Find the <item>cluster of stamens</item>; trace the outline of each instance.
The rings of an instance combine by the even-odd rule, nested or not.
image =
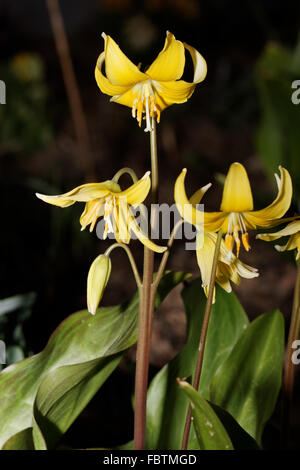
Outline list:
[[[140,127],[142,122],[143,117],[143,113],[145,113],[144,119],[146,119],[146,125],[145,132],[151,131],[153,130],[150,118],[155,117],[158,123],[160,122],[160,110],[155,100],[155,96],[150,82],[149,81],[140,85],[138,96],[134,99],[132,109],[132,117],[137,119]]]
[[[116,214],[117,210],[116,203],[116,197],[111,195],[105,198],[101,198],[94,201],[91,206],[83,221],[81,230],[84,230],[90,223],[90,232],[92,232],[94,228],[98,218],[103,215],[105,222],[105,226],[104,230],[103,239],[106,239],[108,233],[114,233],[112,218],[113,216],[116,221]]]
[[[244,220],[242,214],[237,212],[232,212],[229,216],[228,226],[227,233],[225,237],[225,244],[227,248],[231,253],[235,242],[236,246],[236,255],[238,258],[240,249],[241,243],[239,236],[239,232],[241,232],[242,243],[246,251],[249,251],[250,247],[249,243],[248,234]]]

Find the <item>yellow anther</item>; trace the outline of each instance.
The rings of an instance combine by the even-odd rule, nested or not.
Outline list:
[[[160,121],[160,115],[161,113],[159,108],[157,104],[156,107],[156,115],[157,123],[161,122]]]
[[[229,234],[226,234],[225,239],[225,245],[228,250],[229,251],[231,252],[233,248],[234,240],[233,241],[233,236]]]
[[[242,234],[242,242],[244,247],[246,251],[249,251],[251,247],[249,243],[248,233],[247,232]]]

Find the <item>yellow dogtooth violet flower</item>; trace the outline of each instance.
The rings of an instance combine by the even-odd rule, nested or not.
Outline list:
[[[275,175],[278,187],[278,192],[277,196],[273,202],[265,208],[260,210],[253,210],[253,200],[252,193],[247,173],[243,165],[236,162],[230,166],[225,182],[220,210],[219,212],[200,212],[194,205],[189,205],[189,201],[186,195],[184,181],[185,183],[186,169],[183,170],[177,179],[175,186],[175,200],[181,216],[184,211],[184,219],[197,226],[201,220],[206,232],[218,232],[221,228],[225,236],[225,242],[228,249],[231,253],[235,242],[238,257],[241,243],[240,238],[240,232],[244,248],[248,251],[250,247],[248,239],[248,230],[260,228],[269,228],[280,224],[290,219],[282,219],[282,217],[290,207],[292,196],[292,182],[288,171],[280,166],[280,177]]]
[[[258,270],[240,261],[233,253],[228,250],[224,241],[222,239],[221,243],[217,266],[216,277],[216,281],[226,292],[230,293],[232,289],[230,282],[231,281],[238,285],[240,284],[242,278],[250,279],[259,276]],[[208,296],[209,287],[215,249],[217,237],[216,233],[205,232],[202,234],[201,232],[197,234],[196,243],[196,252],[198,265],[201,273],[202,285],[206,296]],[[215,292],[214,290],[213,303],[215,300]]]
[[[151,187],[150,172],[147,172],[142,178],[128,188],[122,191],[118,183],[110,180],[100,183],[90,183],[79,186],[68,192],[60,195],[50,196],[36,193],[36,196],[47,203],[61,207],[67,207],[77,202],[85,202],[85,208],[80,218],[80,223],[83,231],[90,224],[90,233],[94,228],[99,217],[103,217],[105,221],[105,225],[103,237],[105,239],[108,233],[114,233],[115,237],[118,242],[129,243],[131,229],[144,245],[153,251],[160,253],[164,252],[168,248],[159,246],[152,242],[140,228],[130,209],[130,205],[135,208],[145,200]]]
[[[207,297],[209,287],[217,237],[216,233],[203,231],[203,213],[196,209],[197,204],[200,204],[202,198],[211,185],[210,183],[196,191],[189,199],[187,197],[184,201],[178,197],[178,178],[175,184],[174,196],[177,207],[183,219],[190,223],[192,213],[196,210],[193,218],[196,222],[195,226],[199,229],[196,238],[196,252],[197,262],[200,270],[202,281],[202,286]],[[230,282],[231,281],[238,285],[241,281],[241,277],[249,279],[259,276],[257,269],[246,264],[240,261],[232,252],[228,250],[223,239],[221,242],[216,274],[216,282],[227,292],[231,292],[232,288]],[[213,302],[215,302],[215,291],[214,289]]]
[[[95,70],[95,78],[100,89],[103,93],[112,96],[111,101],[127,106],[132,108],[132,116],[137,119],[140,127],[144,113],[146,121],[145,131],[152,131],[150,118],[154,117],[159,122],[161,112],[167,107],[173,104],[186,102],[191,96],[197,84],[205,79],[207,71],[206,62],[200,53],[193,47],[176,39],[172,33],[167,32],[164,47],[152,64],[144,72],[137,66],[130,61],[111,37],[102,32],[105,43],[105,48],[98,58]],[[181,79],[185,66],[185,49],[189,51],[193,62],[194,70],[193,82],[188,82]],[[105,63],[105,76],[102,70]]]
[[[255,238],[261,239],[265,241],[271,241],[276,240],[282,237],[289,236],[289,238],[286,244],[282,246],[278,245],[275,245],[275,249],[280,252],[287,251],[297,249],[296,260],[300,259],[300,220],[295,220],[289,224],[283,229],[273,233],[259,234]]]
[[[111,261],[109,257],[103,254],[101,254],[94,260],[90,267],[87,280],[87,299],[88,311],[93,315],[95,314],[101,300],[108,281],[110,276],[111,270]]]

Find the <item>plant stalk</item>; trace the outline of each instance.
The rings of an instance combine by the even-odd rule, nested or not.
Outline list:
[[[135,382],[135,405],[134,428],[134,450],[141,450],[145,449],[146,422],[146,405],[148,378],[149,362],[152,320],[154,305],[152,294],[153,266],[154,266],[154,253],[146,247],[144,247],[144,258],[143,281],[140,293],[139,322],[138,323],[138,335]],[[151,204],[157,204],[158,200],[158,173],[157,150],[156,125],[154,118],[152,118],[152,130],[150,134],[151,161],[152,183],[152,193]],[[151,207],[151,222],[154,214]]]
[[[206,342],[208,328],[212,306],[215,286],[218,259],[219,255],[222,238],[222,229],[218,233],[216,242],[214,255],[211,274],[208,294],[204,316],[201,332],[199,346],[198,354],[194,378],[193,385],[194,389],[198,391],[200,381]],[[189,436],[191,424],[191,408],[189,407],[187,415],[186,420],[183,436],[182,445],[182,450],[186,450],[188,445]]]
[[[286,354],[284,366],[283,381],[282,413],[281,440],[282,449],[288,447],[289,438],[290,418],[294,384],[295,365],[292,360],[293,350],[293,344],[295,340],[299,339],[300,335],[300,262],[297,262],[297,275],[294,293],[293,306],[290,326],[287,344]]]

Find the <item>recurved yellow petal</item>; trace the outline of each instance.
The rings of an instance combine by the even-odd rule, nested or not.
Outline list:
[[[205,60],[203,56],[193,47],[185,43],[184,42],[184,47],[188,50],[191,56],[193,62],[194,70],[193,83],[199,83],[204,80],[207,74],[207,65]]]
[[[199,82],[203,81],[207,73],[207,67],[205,59],[202,56],[196,49],[184,43],[184,47],[190,52],[193,61],[194,71],[193,82],[189,82],[182,80],[175,81],[169,78],[164,80],[153,77],[154,81],[154,86],[159,96],[163,101],[163,104],[158,103],[162,111],[167,106],[176,103],[182,103],[187,101],[191,96],[196,86]]]
[[[68,192],[60,195],[50,196],[37,193],[36,194],[37,197],[46,202],[60,207],[66,207],[71,205],[75,202],[86,202],[95,199],[107,196],[110,192],[114,192],[118,193],[121,191],[120,186],[116,183],[108,180],[102,183],[90,183],[79,186]]]
[[[227,175],[225,181],[222,200],[220,209],[224,212],[230,213],[231,212],[235,212],[252,211],[253,207],[253,200],[252,193],[247,173],[243,165],[235,161],[230,167]]]
[[[191,203],[186,194],[185,187],[184,183],[187,170],[183,169],[181,173],[178,177],[175,183],[174,192],[174,197],[177,208],[181,216],[185,221],[198,227],[200,230],[203,229],[208,232],[213,232],[218,231],[222,227],[224,220],[226,216],[221,212],[213,212],[209,213],[200,211],[195,208]]]
[[[182,76],[185,64],[185,59],[184,46],[182,42],[175,39],[175,37],[171,32],[167,32],[166,38],[163,50],[162,50],[154,61],[146,71],[146,74],[155,80],[160,81],[170,81],[179,79]]]
[[[127,57],[121,50],[115,41],[109,36],[104,33],[102,35],[105,41],[105,69],[106,75],[108,79],[112,85],[126,86],[130,86],[136,83],[144,81],[148,78],[145,74],[141,72],[137,66],[130,61]]]
[[[91,314],[95,314],[100,302],[107,284],[110,275],[111,269],[111,261],[109,257],[105,255],[101,254],[94,261],[91,266],[88,274],[87,285],[87,298],[88,310]]]
[[[272,241],[285,236],[290,236],[295,234],[299,232],[300,234],[300,221],[296,220],[285,227],[283,229],[273,233],[259,234],[255,238],[261,239],[265,241]]]
[[[128,204],[135,206],[141,204],[146,198],[151,186],[150,173],[148,170],[140,180],[135,183],[125,190],[117,195],[125,200],[126,199]]]
[[[202,187],[193,194],[189,199],[190,203],[194,205],[200,204],[201,201],[204,195],[207,191],[212,185],[213,184],[209,183],[208,184]]]
[[[280,179],[278,195],[272,204],[263,209],[257,211],[253,211],[249,214],[247,214],[247,220],[259,227],[271,227],[277,225],[281,221],[277,221],[286,213],[290,206],[292,197],[292,183],[290,175],[288,171],[284,168],[280,166],[279,168],[280,172]]]
[[[102,72],[102,68],[105,58],[105,52],[102,52],[99,57],[95,68],[95,78],[98,85],[101,91],[106,94],[111,96],[118,95],[125,93],[128,89],[128,86],[123,86],[115,84],[113,84],[106,78]]]

